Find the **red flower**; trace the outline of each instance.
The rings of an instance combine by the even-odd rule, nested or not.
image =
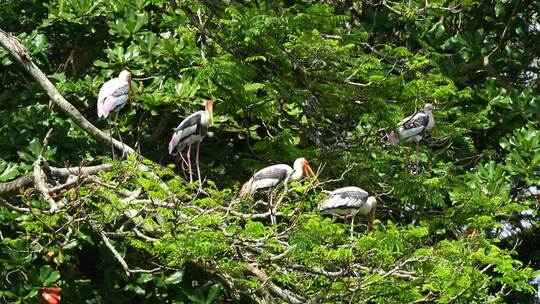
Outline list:
[[[62,290],[60,287],[53,286],[44,289],[41,294],[48,304],[60,304],[61,300],[61,296],[60,294]]]

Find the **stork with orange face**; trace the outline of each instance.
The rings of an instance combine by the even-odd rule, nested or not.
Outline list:
[[[300,180],[305,176],[313,176],[315,175],[307,160],[304,158],[299,158],[295,160],[292,169],[289,165],[281,164],[273,165],[262,169],[256,172],[249,181],[244,184],[240,192],[239,198],[242,200],[248,199],[247,198],[260,190],[271,188],[277,186],[280,182],[287,183]]]
[[[290,182],[301,180],[304,176],[310,177],[315,175],[307,160],[304,158],[299,158],[294,161],[293,167],[285,164],[279,164],[270,166],[257,171],[242,187],[239,196],[240,201],[245,200],[258,191],[272,189],[281,183],[286,184]],[[270,195],[270,203],[269,201],[272,225],[277,223],[275,217],[272,213],[274,208],[272,205],[272,195]]]

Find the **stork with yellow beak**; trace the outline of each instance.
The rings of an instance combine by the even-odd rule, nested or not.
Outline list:
[[[277,164],[262,169],[256,172],[242,187],[239,196],[239,200],[241,201],[245,200],[256,193],[265,190],[270,190],[279,185],[280,183],[287,184],[294,181],[299,181],[305,176],[311,177],[315,176],[314,172],[305,158],[297,158],[292,167],[286,164]],[[277,223],[273,211],[274,207],[272,201],[273,194],[270,194],[270,201],[269,201],[272,225]]]
[[[180,153],[180,157],[182,158],[183,164],[187,164],[190,176],[190,183],[193,182],[190,153],[192,144],[197,143],[196,154],[196,164],[199,181],[199,187],[202,187],[202,183],[199,165],[199,156],[200,144],[206,135],[209,127],[213,122],[213,100],[207,100],[205,106],[205,110],[196,112],[185,118],[176,128],[168,146],[169,154],[174,155]],[[187,144],[188,149],[186,153],[187,159],[187,163],[181,153]]]
[[[368,231],[372,231],[375,218],[377,199],[373,196],[369,196],[368,192],[358,187],[351,186],[337,189],[329,193],[329,196],[321,202],[318,208],[321,214],[337,214],[346,216],[351,215],[352,216],[350,233],[353,238],[354,220],[357,213],[364,215],[369,214]]]
[[[248,197],[261,190],[272,188],[279,184],[280,182],[287,183],[301,180],[305,175],[311,177],[315,175],[307,160],[304,158],[299,158],[294,161],[293,167],[285,164],[279,164],[270,166],[262,169],[256,172],[249,181],[244,184],[240,192],[239,199],[244,200],[248,198]]]

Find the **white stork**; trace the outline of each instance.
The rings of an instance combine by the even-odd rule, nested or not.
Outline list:
[[[104,83],[99,92],[97,107],[98,118],[105,119],[114,111],[116,112],[115,120],[114,121],[116,125],[119,111],[126,103],[128,101],[131,90],[131,73],[124,69],[117,78],[111,79]],[[112,130],[110,127],[111,144],[112,154],[114,160],[114,148],[112,142]],[[116,127],[121,142],[123,143],[118,127]],[[123,154],[124,156],[124,149]]]
[[[403,142],[409,142],[414,140],[416,143],[416,170],[419,171],[419,144],[424,136],[426,131],[433,128],[435,125],[435,121],[433,113],[435,107],[429,103],[425,105],[423,112],[419,112],[407,117],[400,122],[397,127],[398,136],[393,130],[388,136],[388,141],[394,145]]]
[[[239,200],[244,200],[260,190],[270,189],[282,182],[285,184],[294,181],[298,181],[302,179],[304,175],[309,176],[313,176],[315,175],[307,160],[304,158],[299,158],[295,160],[292,169],[289,165],[281,164],[273,165],[262,169],[256,172],[242,187],[239,196]],[[276,223],[275,218],[273,215],[273,208],[271,200],[270,202],[270,211],[272,224]]]
[[[350,234],[351,232],[351,239],[353,236],[353,227],[356,214],[366,215],[369,213],[368,231],[373,230],[373,223],[375,219],[376,207],[377,202],[375,196],[369,196],[368,192],[358,187],[351,186],[349,187],[340,188],[330,192],[329,197],[320,202],[318,209],[321,214],[337,214],[346,216],[348,215],[352,215]]]
[[[199,156],[200,144],[206,135],[209,127],[213,122],[213,100],[207,100],[205,106],[205,110],[198,111],[185,118],[177,127],[169,143],[168,150],[170,155],[175,155],[179,153],[182,160],[182,168],[187,162],[190,178],[190,183],[193,183],[191,164],[191,156],[190,158],[191,145],[195,143],[197,144],[196,153],[196,164],[199,181],[199,187],[202,187],[202,183],[199,165]],[[188,147],[186,154],[188,161],[186,161],[182,155],[182,151],[187,145]]]

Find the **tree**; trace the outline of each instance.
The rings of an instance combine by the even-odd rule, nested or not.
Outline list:
[[[64,301],[102,303],[161,302],[174,303],[253,302],[328,303],[513,302],[533,302],[536,271],[537,201],[531,186],[540,186],[540,147],[538,87],[538,4],[533,1],[341,1],[173,1],[122,0],[118,1],[60,0],[50,3],[11,0],[0,4],[1,49],[0,138],[0,295],[5,302],[34,302],[46,286],[61,286]],[[167,156],[166,146],[175,125],[209,98],[215,99],[216,126],[204,143],[202,161],[207,197],[196,193],[197,185],[186,184],[172,157]],[[133,153],[125,160],[111,163],[108,146],[98,144],[108,139],[105,122],[96,121],[95,102],[100,85],[125,67],[134,74],[135,102],[123,108],[120,123],[124,140]],[[320,167],[318,177],[277,190],[276,226],[271,225],[264,195],[247,202],[236,201],[238,189],[254,170],[275,163],[289,163],[301,155]],[[361,223],[350,241],[347,226],[342,220],[318,215],[316,209],[326,190],[349,185],[360,186],[379,197],[379,211],[374,233],[368,234]],[[420,175],[412,175],[405,169],[409,145],[390,147],[383,140],[399,120],[430,102],[435,104],[439,132],[433,132],[422,142]]]

